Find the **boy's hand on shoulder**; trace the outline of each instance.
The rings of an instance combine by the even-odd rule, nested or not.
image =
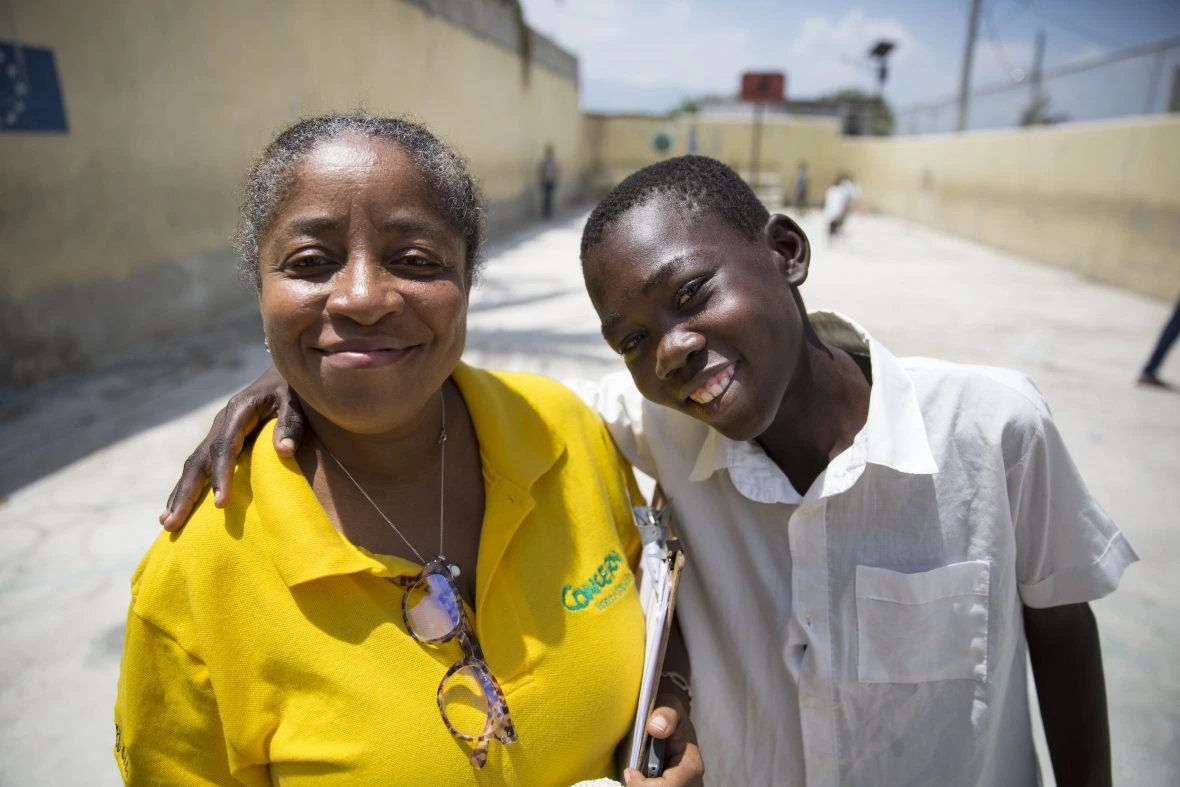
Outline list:
[[[183,527],[207,486],[213,487],[215,505],[221,509],[228,503],[235,465],[247,441],[271,415],[279,420],[274,432],[275,451],[281,456],[292,457],[302,436],[304,419],[297,400],[281,375],[272,367],[246,388],[231,397],[225,408],[218,412],[207,435],[184,463],[182,474],[174,487],[159,521],[166,531],[175,531]]]

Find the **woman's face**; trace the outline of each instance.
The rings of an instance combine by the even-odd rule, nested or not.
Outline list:
[[[464,238],[432,207],[432,194],[407,153],[397,143],[350,134],[319,144],[297,164],[294,183],[260,242],[260,308],[274,364],[306,406],[343,429],[358,434],[380,435],[408,424],[430,403],[459,361],[465,342],[467,295]]]

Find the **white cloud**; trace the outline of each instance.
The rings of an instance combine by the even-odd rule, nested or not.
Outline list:
[[[802,19],[784,43],[783,30],[741,20],[757,18],[718,3],[703,3],[692,0],[646,0],[642,3],[618,0],[525,0],[526,17],[530,24],[579,56],[587,104],[602,107],[617,100],[620,91],[631,85],[639,94],[689,96],[736,92],[740,73],[749,70],[787,70],[790,95],[803,98],[844,86],[872,87],[875,83],[874,71],[864,55],[875,41],[884,38],[894,41],[898,47],[891,61],[896,68],[916,67],[929,60],[927,51],[902,23],[890,18],[876,18],[861,10],[851,10],[836,18],[816,14]],[[593,94],[597,85],[611,84],[613,96],[604,104]],[[650,106],[649,110],[660,111],[668,106]]]
[[[897,47],[889,59],[891,69],[912,67],[928,61],[928,51],[903,24],[893,19],[871,17],[863,10],[853,9],[837,19],[814,15],[803,19],[796,34],[785,47],[788,69],[795,93],[801,96],[820,93],[846,86],[873,87],[876,80],[875,73],[866,55],[873,44],[882,39],[893,41]]]
[[[526,0],[526,18],[530,24],[577,54],[586,80],[633,85],[640,88],[661,85],[692,86],[698,90],[733,89],[737,74],[755,47],[752,32],[745,28],[717,24],[718,8],[700,8],[690,0],[650,0],[641,4],[619,0],[567,0],[560,4],[550,0]]]
[[[1018,79],[1025,79],[1032,70],[1034,52],[1033,42],[1017,41],[996,42],[988,39],[980,39],[976,44],[973,74],[973,86],[977,88],[1005,82],[1016,84]]]

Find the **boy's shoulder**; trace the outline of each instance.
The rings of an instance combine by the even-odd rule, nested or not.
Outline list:
[[[1003,406],[1014,415],[1030,417],[1038,419],[1052,417],[1047,401],[1032,379],[1023,372],[1008,368],[985,365],[959,363],[924,357],[909,357],[899,359],[913,382],[920,399],[952,398],[964,405],[986,407]]]
[[[993,366],[957,363],[929,358],[913,357],[900,359],[910,379],[931,439],[952,439],[961,445],[964,441],[1000,446],[1008,460],[1016,461],[1053,419],[1047,401],[1035,384],[1027,375],[1016,370]]]

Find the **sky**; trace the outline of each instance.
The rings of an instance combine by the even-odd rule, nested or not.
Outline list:
[[[828,2],[785,0],[522,0],[527,23],[579,57],[582,104],[587,111],[624,112],[663,112],[689,97],[736,93],[740,73],[749,70],[786,71],[789,98],[808,98],[842,87],[875,88],[875,75],[864,56],[876,39],[887,38],[897,42],[884,95],[899,109],[955,95],[958,87],[971,0],[835,0]],[[1180,35],[1180,0],[983,0],[972,80],[976,86],[1017,79],[1031,69],[1037,29],[1046,31],[1045,68]],[[1155,61],[1147,56],[1137,65],[1115,67],[1063,82],[1058,91],[1067,105],[1068,94],[1103,93],[1130,106],[1146,103]],[[1180,59],[1180,46],[1167,53],[1156,94],[1161,105]]]

